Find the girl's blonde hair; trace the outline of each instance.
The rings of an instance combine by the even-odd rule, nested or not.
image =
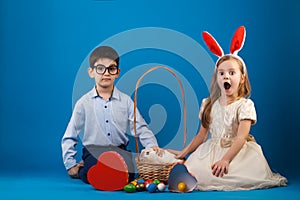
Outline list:
[[[218,85],[217,82],[217,70],[219,65],[225,61],[230,60],[235,60],[238,64],[240,66],[240,70],[242,74],[244,77],[244,82],[240,84],[238,90],[238,94],[235,100],[245,97],[247,98],[249,97],[251,92],[251,88],[248,76],[248,73],[245,71],[243,62],[239,59],[231,55],[226,55],[222,57],[217,61],[216,65],[212,79],[210,90],[210,95],[206,101],[201,117],[202,126],[205,128],[208,128],[211,122],[211,110],[213,105],[221,95],[221,90]]]

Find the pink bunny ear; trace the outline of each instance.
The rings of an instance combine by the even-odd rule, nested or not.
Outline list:
[[[213,37],[213,36],[209,34],[209,33],[205,31],[205,32],[202,33],[202,36],[206,44],[212,53],[213,53],[219,57],[223,56],[224,54],[223,55],[223,51],[222,49],[218,43]]]
[[[245,27],[244,26],[240,26],[236,31],[232,39],[231,45],[230,48],[230,53],[233,54],[237,54],[243,46],[244,44],[246,33]]]

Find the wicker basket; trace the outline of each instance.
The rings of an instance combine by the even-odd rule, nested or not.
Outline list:
[[[176,163],[158,164],[159,163],[144,162],[140,161],[139,156],[139,147],[137,133],[136,128],[136,123],[137,101],[137,93],[139,85],[144,76],[152,71],[156,70],[157,69],[164,69],[171,73],[177,80],[180,86],[181,91],[182,95],[183,106],[184,134],[184,139],[183,141],[185,147],[186,143],[186,108],[184,94],[184,90],[181,82],[175,72],[168,68],[163,66],[156,66],[152,68],[151,68],[144,73],[138,80],[136,84],[134,98],[134,125],[135,141],[136,151],[138,155],[135,160],[136,160],[137,170],[138,170],[139,178],[143,178],[145,180],[152,179],[157,179],[161,181],[163,181],[167,183],[169,176],[169,174],[172,168]]]

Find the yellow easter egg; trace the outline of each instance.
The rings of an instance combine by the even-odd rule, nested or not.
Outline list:
[[[177,186],[178,190],[181,192],[185,192],[187,188],[187,185],[183,182],[179,182]]]

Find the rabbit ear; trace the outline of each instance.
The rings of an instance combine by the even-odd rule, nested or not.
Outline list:
[[[236,31],[232,39],[231,45],[230,48],[230,52],[231,54],[235,54],[236,55],[241,49],[243,47],[246,35],[246,31],[244,26],[240,26]]]
[[[206,44],[212,53],[213,53],[219,57],[223,56],[224,54],[222,49],[218,43],[214,38],[214,37],[207,32],[206,31],[202,33],[202,36]]]

